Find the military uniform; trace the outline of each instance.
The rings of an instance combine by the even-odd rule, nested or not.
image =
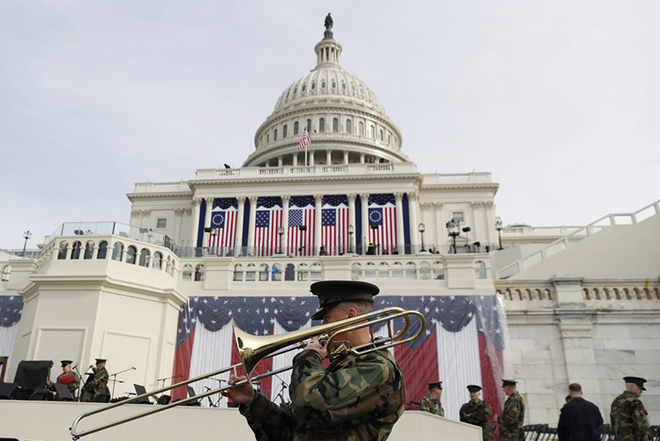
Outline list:
[[[80,383],[80,375],[74,371],[72,371],[68,372],[74,375],[74,381],[72,384],[68,384],[67,386],[72,396],[74,396],[75,392],[79,387]],[[56,383],[60,383],[61,381],[60,380],[62,376],[67,374],[69,373],[61,373],[57,378]],[[54,391],[56,390],[54,384],[49,384],[48,387],[49,390]]]
[[[327,369],[323,369],[320,355],[316,351],[308,350],[298,354],[294,359],[290,390],[291,405],[277,406],[258,392],[250,406],[240,405],[239,410],[246,418],[258,441],[323,441],[332,439],[358,441],[383,441],[387,439],[395,423],[404,411],[406,394],[402,373],[389,351],[384,350],[358,356],[350,354],[341,355],[331,363]]]
[[[92,367],[93,375],[93,379],[83,386],[83,401],[92,401],[100,395],[110,395],[109,389],[107,386],[109,379],[109,374],[104,365],[102,368],[98,369],[96,367]],[[100,362],[105,363],[106,360],[101,359],[97,359],[97,366]]]
[[[463,404],[460,410],[460,421],[481,427],[482,431],[483,441],[492,441],[493,437],[491,427],[489,423],[492,416],[492,410],[490,405],[482,400],[475,401],[471,400],[467,403]]]
[[[338,354],[326,369],[323,368],[321,355],[315,350],[305,350],[294,358],[289,392],[292,404],[277,406],[258,392],[249,405],[241,404],[238,409],[246,418],[258,441],[318,441],[335,440],[358,441],[385,441],[405,409],[406,393],[401,370],[388,350],[376,351],[358,356],[347,352]],[[319,297],[320,308],[311,318],[315,320],[324,319],[326,314],[339,303],[350,301],[359,302],[373,302],[373,298],[379,291],[377,286],[364,282],[340,281],[324,281],[312,284],[311,292]]]
[[[423,397],[420,405],[419,410],[428,412],[439,416],[444,417],[444,410],[441,404],[441,402],[430,395],[428,395]]]
[[[501,414],[498,418],[500,441],[519,441],[524,440],[523,424],[525,408],[523,400],[519,393],[515,390],[508,398],[505,403]],[[517,383],[511,380],[503,380],[503,386],[514,385]]]
[[[610,415],[612,431],[615,436],[615,441],[652,441],[652,436],[646,409],[642,403],[633,392],[625,391],[614,400],[611,406],[611,411]]]

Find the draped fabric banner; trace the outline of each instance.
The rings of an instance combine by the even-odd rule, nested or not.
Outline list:
[[[282,201],[280,197],[259,197],[257,203],[255,221],[254,244],[256,256],[270,256],[278,252],[280,247],[279,240],[278,229],[281,225],[282,219]]]
[[[289,207],[288,232],[286,247],[290,256],[310,256],[314,254],[315,211],[315,201],[313,196],[294,196],[290,198]]]
[[[349,214],[348,199],[346,195],[335,195],[331,196],[324,196],[322,204],[322,244],[325,252],[329,255],[342,255],[349,251],[349,231],[348,227],[349,221]]]
[[[20,296],[0,296],[0,356],[5,356],[9,357],[7,371],[9,373],[9,365],[12,361],[11,357],[18,332],[19,322],[22,314],[23,306],[23,298]],[[5,383],[11,380],[5,377]]]
[[[506,326],[503,306],[496,295],[478,295],[474,296],[379,296],[375,298],[375,308],[380,309],[391,305],[422,312],[428,321],[421,338],[408,344],[395,347],[393,352],[403,371],[409,400],[419,402],[428,392],[427,383],[442,380],[445,389],[442,399],[447,417],[458,420],[460,406],[469,400],[467,384],[477,384],[483,387],[483,398],[492,405],[494,413],[499,414],[505,397],[499,386],[504,367],[502,354],[505,342]],[[233,326],[255,335],[281,334],[312,326],[310,318],[317,308],[317,298],[309,296],[298,297],[194,297],[180,310],[174,372],[180,381],[239,361],[233,335]],[[289,401],[287,388],[291,375],[287,372],[261,382],[262,392],[277,402]],[[289,365],[295,353],[289,353],[258,365],[255,373]],[[196,392],[217,387],[221,380],[226,380],[226,376],[192,384]],[[387,335],[385,326],[379,326],[373,330],[377,336]],[[185,397],[185,390],[180,388],[172,394],[175,399]],[[398,320],[393,328],[397,330],[402,324]],[[219,402],[220,407],[228,405],[224,399]],[[202,404],[209,405],[208,399]]]
[[[210,234],[208,246],[217,250],[217,254],[224,255],[229,254],[233,250],[236,238],[236,228],[238,213],[238,203],[236,198],[216,198],[213,203],[213,207],[211,215],[211,228],[215,229],[214,234]]]
[[[369,233],[369,242],[375,245],[375,253],[379,255],[384,254],[390,254],[397,250],[398,242],[396,222],[396,211],[395,198],[393,194],[374,194],[369,197],[368,211]]]

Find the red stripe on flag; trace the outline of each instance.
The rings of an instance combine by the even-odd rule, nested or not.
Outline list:
[[[488,343],[485,337],[482,333],[478,332],[478,337],[480,364],[482,381],[483,395],[482,399],[490,404],[494,414],[501,415],[501,404],[497,392],[500,386],[499,381],[502,379],[497,378],[493,369],[494,365],[490,357],[488,347]],[[501,352],[493,350],[495,353],[498,359],[495,363],[499,366],[503,366],[503,357]]]
[[[423,397],[428,394],[428,382],[443,380],[438,378],[438,362],[436,329],[432,334],[428,336],[418,349],[414,350],[405,344],[394,347],[396,359],[403,372],[407,393],[408,400],[416,401],[420,402]]]
[[[189,335],[175,351],[175,361],[173,374],[176,382],[183,381],[189,379],[191,359],[195,332],[194,328]],[[172,390],[172,400],[182,399],[187,397],[187,390],[185,386],[182,386]]]

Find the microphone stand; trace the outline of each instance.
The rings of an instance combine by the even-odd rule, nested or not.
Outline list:
[[[175,375],[177,376],[172,376],[159,379],[155,380],[158,382],[161,382],[162,380],[162,384],[161,388],[164,388],[165,386],[165,382],[168,380],[176,379],[177,378],[183,378],[183,375]],[[160,396],[161,397],[166,393],[164,392],[162,392]]]
[[[288,388],[288,384],[278,375],[274,374],[276,378],[278,378],[281,382],[279,391],[275,397],[274,401],[279,398],[280,402],[280,404],[285,404],[285,399],[282,394],[283,394],[284,390]],[[288,400],[286,403],[288,404]]]
[[[113,382],[112,395],[113,399],[115,395],[115,391],[116,383],[124,383],[124,381],[116,379],[117,375],[136,369],[133,367],[121,371],[117,372],[110,375],[110,377],[114,377],[115,378],[108,380]]]
[[[210,396],[208,397],[209,401],[211,407],[219,407],[219,404],[223,397],[220,393],[217,401],[216,401],[214,405],[211,401]],[[218,381],[220,386],[224,382],[226,382],[226,380],[214,378],[208,378],[211,380]]]
[[[76,401],[81,402],[82,400],[82,387],[83,387],[80,383],[82,383],[83,379],[82,380],[82,375],[79,371],[78,369],[78,365],[77,364],[73,367],[72,371],[73,370],[78,374],[79,378],[80,378],[78,387],[77,392],[78,390],[78,396],[76,400]]]

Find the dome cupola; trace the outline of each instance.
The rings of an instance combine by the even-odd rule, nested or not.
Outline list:
[[[401,151],[401,133],[389,118],[377,97],[363,81],[345,71],[340,64],[342,45],[333,38],[333,22],[329,13],[326,18],[324,37],[314,48],[317,58],[316,67],[287,87],[277,101],[273,112],[259,128],[255,136],[255,150],[245,162],[244,166],[273,167],[287,165],[305,165],[304,153],[297,148],[304,129],[308,129],[312,139],[308,154],[308,165],[356,163],[365,162],[373,163],[410,162]]]

